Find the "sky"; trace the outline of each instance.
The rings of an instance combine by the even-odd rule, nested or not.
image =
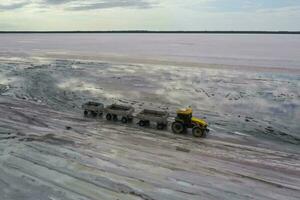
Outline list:
[[[8,30],[15,31],[19,30],[28,31],[65,31],[126,30],[141,30],[174,31],[178,30],[189,31],[196,30],[201,31],[208,30],[212,31],[217,30],[230,30],[271,31],[300,31],[300,0],[0,0],[0,31]]]

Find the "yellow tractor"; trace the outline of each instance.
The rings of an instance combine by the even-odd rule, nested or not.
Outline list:
[[[206,137],[206,135],[209,131],[208,127],[207,129],[208,123],[202,119],[199,119],[192,116],[193,111],[192,110],[191,108],[186,108],[188,109],[183,109],[177,110],[177,117],[176,115],[175,120],[172,124],[172,131],[176,134],[181,134],[186,133],[188,128],[192,128],[192,133],[194,137]]]

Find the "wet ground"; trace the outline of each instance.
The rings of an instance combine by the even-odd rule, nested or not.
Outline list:
[[[223,69],[199,67],[141,64],[127,64],[85,60],[39,58],[34,57],[1,57],[0,63],[0,189],[4,199],[235,199],[300,199],[300,135],[299,131],[300,111],[300,73],[264,72],[266,71]],[[153,129],[143,129],[133,124],[127,126],[107,122],[103,119],[84,119],[80,107],[88,99],[105,103],[120,103],[133,105],[138,111],[144,108],[157,108],[169,111],[173,117],[177,108],[193,106],[195,116],[204,118],[209,122],[211,131],[207,139],[195,139],[189,134],[185,136],[174,135],[169,131],[157,131]]]
[[[8,58],[1,61],[1,75],[0,90],[3,95],[36,102],[48,105],[57,110],[79,112],[82,104],[89,100],[99,101],[106,104],[115,103],[131,104],[138,110],[144,108],[157,108],[169,111],[174,116],[175,110],[182,107],[191,106],[194,110],[195,116],[207,118],[213,130],[230,134],[244,135],[269,138],[294,144],[300,144],[299,124],[300,118],[300,73],[278,72],[257,72],[252,70],[214,69],[180,66],[172,66],[112,63],[97,61],[37,58]]]

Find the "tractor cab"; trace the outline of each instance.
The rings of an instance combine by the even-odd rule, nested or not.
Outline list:
[[[175,121],[179,121],[186,124],[190,124],[192,119],[192,109],[190,108],[186,108],[188,109],[181,109],[177,110],[177,118],[176,116]]]
[[[172,127],[173,132],[179,134],[181,134],[187,131],[188,128],[192,128],[192,132],[195,137],[205,137],[207,132],[208,132],[207,126],[208,126],[207,122],[202,119],[199,119],[195,117],[193,117],[193,111],[191,108],[188,108],[184,109],[180,109],[176,111],[177,115],[175,118],[175,122],[173,122]]]

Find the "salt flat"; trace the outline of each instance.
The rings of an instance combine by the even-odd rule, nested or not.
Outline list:
[[[93,53],[89,54],[87,42],[83,45],[74,47],[75,40],[71,41],[70,49],[66,43],[70,42],[57,40],[57,44],[51,47],[40,41],[46,39],[46,35],[30,36],[17,36],[14,41],[7,36],[0,35],[0,39],[7,47],[0,46],[0,200],[59,199],[183,199],[268,199],[300,199],[300,137],[299,133],[300,109],[300,75],[296,53],[297,42],[292,42],[295,38],[289,38],[285,46],[271,52],[272,47],[279,45],[282,37],[275,38],[272,45],[266,47],[267,62],[260,62],[259,47],[255,49],[255,55],[241,50],[232,49],[235,59],[241,56],[243,65],[235,65],[231,62],[225,62],[230,52],[218,49],[207,53],[223,55],[219,63],[214,59],[206,64],[200,55],[202,47],[194,47],[197,59],[189,59],[185,54],[194,48],[176,48],[178,60],[165,54],[172,46],[167,45],[160,51],[156,52],[158,38],[153,38],[156,44],[148,46],[137,55],[139,43],[125,49],[100,45],[99,40],[89,46]],[[97,119],[83,118],[81,104],[90,100],[99,101],[105,104],[115,103],[130,104],[138,111],[144,108],[157,108],[171,112],[170,123],[178,107],[192,106],[196,117],[206,118],[211,130],[206,139],[195,139],[190,135],[174,135],[170,130],[158,131],[153,128],[140,128],[136,123],[125,125],[118,123],[111,123],[101,118]],[[250,63],[243,59],[243,54],[253,56]],[[116,44],[125,43],[124,38],[119,40],[113,35]],[[169,44],[178,45],[171,36]],[[109,53],[110,49],[118,53],[114,55]],[[185,41],[184,36],[175,36]],[[280,58],[281,51],[287,51]],[[250,44],[252,39],[243,42]],[[36,44],[42,45],[38,50]],[[279,64],[288,60],[285,65]],[[207,41],[211,42],[215,35]],[[88,41],[94,41],[92,36]]]
[[[242,145],[236,142],[226,142],[212,136],[204,140],[198,140],[185,136],[175,136],[168,132],[163,132],[150,129],[141,129],[134,126],[127,126],[117,125],[100,120],[85,119],[74,113],[55,111],[50,107],[30,102],[0,97],[0,125],[1,129],[0,152],[0,190],[2,199],[122,199],[288,199],[300,199],[299,156],[298,152],[290,153],[269,149],[268,146],[260,148],[249,145]],[[72,130],[67,130],[65,126],[71,126]],[[184,148],[189,151],[177,151]]]

